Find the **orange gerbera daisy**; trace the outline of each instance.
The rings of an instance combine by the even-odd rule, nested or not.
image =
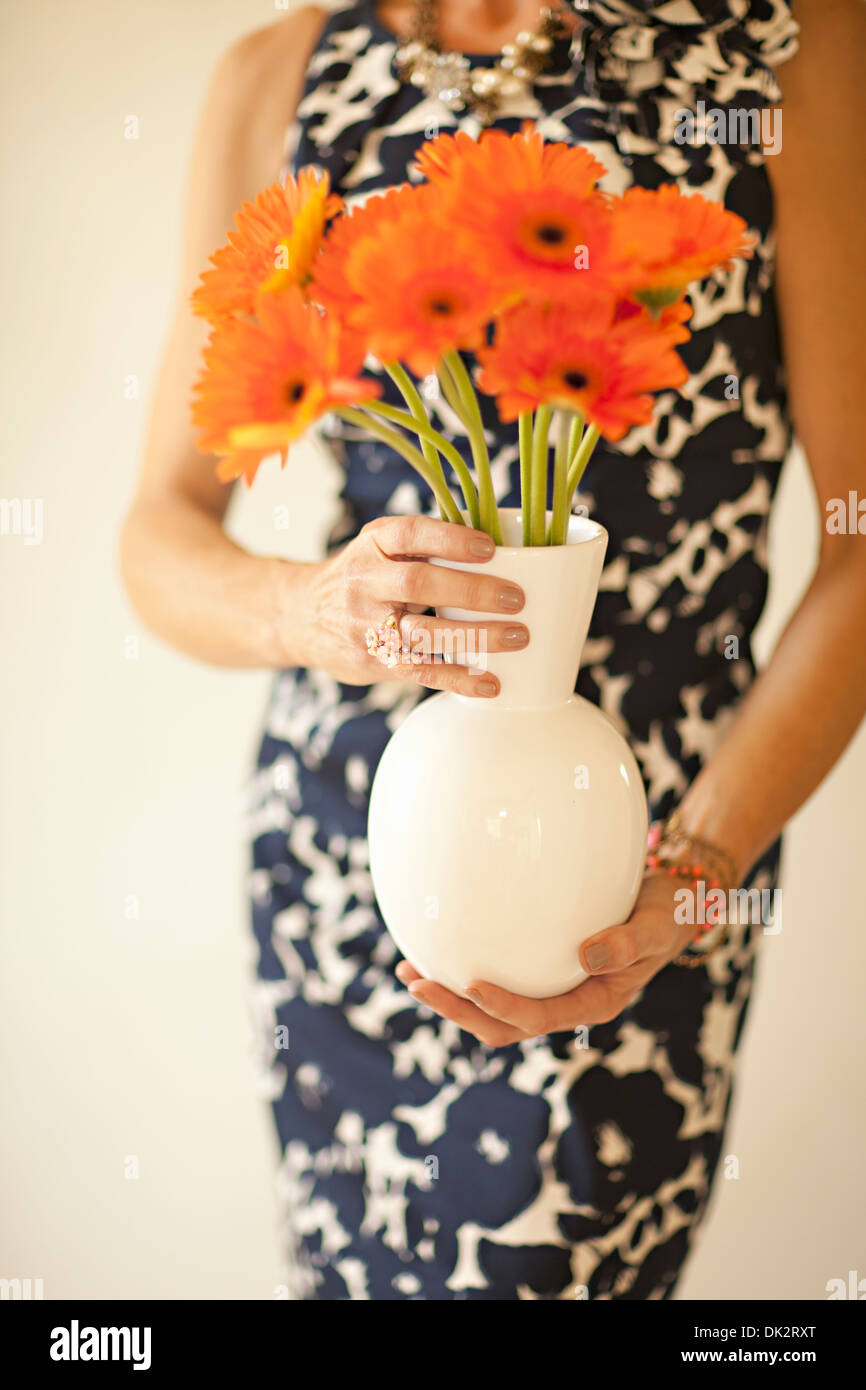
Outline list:
[[[497,326],[495,344],[479,353],[482,368],[478,382],[482,390],[495,395],[502,420],[514,420],[520,413],[546,404],[580,411],[607,439],[618,440],[634,425],[647,423],[653,415],[653,391],[680,385],[687,379],[687,370],[672,346],[681,333],[681,323],[662,327],[643,313],[612,324],[610,311],[600,306],[578,317],[567,304],[523,304],[506,313]]]
[[[201,452],[222,455],[217,474],[225,480],[243,476],[250,484],[263,457],[278,451],[285,466],[288,445],[302,436],[314,420],[336,405],[355,403],[379,394],[379,383],[357,376],[363,357],[363,347],[305,301],[300,290],[293,288],[279,295],[259,298],[258,321],[232,318],[217,326],[204,353],[204,369],[194,389],[193,422],[199,431],[198,446]]]
[[[363,299],[355,285],[352,271],[353,259],[366,238],[376,235],[379,228],[404,202],[405,185],[369,197],[364,204],[355,207],[335,221],[330,227],[322,250],[314,265],[310,295],[322,307],[346,320],[350,311]]]
[[[522,170],[523,181],[565,184],[574,196],[588,196],[607,171],[585,148],[547,141],[527,122],[519,134],[509,134],[496,130],[485,130],[478,141],[463,131],[453,135],[446,133],[424,144],[416,158],[416,167],[430,183],[451,184],[460,180],[473,184],[477,175],[488,178],[501,166],[510,166],[513,171]]]
[[[703,278],[718,265],[726,263],[736,256],[749,257],[752,253],[752,243],[744,219],[698,194],[682,194],[675,185],[664,185],[656,189],[629,188],[612,210],[614,255],[619,264],[617,283],[654,309],[675,301],[691,282]]]
[[[330,247],[317,271],[315,294],[330,310],[338,312],[382,362],[405,361],[417,375],[432,372],[445,352],[455,348],[474,349],[483,343],[485,326],[504,299],[502,293],[468,252],[459,234],[441,221],[441,197],[434,188],[407,185],[382,198],[370,199],[358,215],[352,214],[336,231],[333,260]]]
[[[517,136],[494,130],[485,132],[477,142],[464,133],[441,136],[422,148],[416,167],[446,196],[448,224],[470,234],[475,244],[474,257],[487,275],[508,286],[512,295],[556,299],[566,287],[574,289],[578,275],[583,283],[598,284],[608,265],[611,235],[608,200],[595,188],[605,169],[587,150],[558,143],[545,143],[541,135],[526,128]]]
[[[306,286],[329,219],[343,207],[342,199],[330,192],[329,175],[310,167],[300,170],[297,181],[289,175],[284,184],[274,183],[240,207],[235,219],[237,230],[228,234],[228,243],[210,258],[213,268],[204,272],[192,299],[194,312],[214,322],[236,314],[253,314],[258,293]]]

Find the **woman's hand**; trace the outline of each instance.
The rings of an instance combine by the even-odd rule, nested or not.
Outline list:
[[[611,1021],[628,1007],[651,978],[683,950],[694,935],[694,927],[674,922],[674,893],[684,885],[665,874],[650,872],[645,876],[634,910],[626,923],[609,928],[588,939],[580,948],[580,961],[590,978],[566,994],[544,999],[525,998],[483,981],[467,981],[467,993],[472,992],[473,1003],[422,977],[407,961],[400,961],[395,973],[418,1002],[451,1020],[489,1046],[498,1047],[542,1035]]]
[[[494,675],[452,663],[434,662],[428,657],[442,654],[444,634],[450,634],[444,649],[473,654],[521,649],[529,643],[528,629],[512,619],[525,603],[522,589],[487,572],[465,573],[427,563],[431,556],[471,566],[493,558],[494,542],[482,531],[421,516],[382,517],[368,524],[338,555],[310,568],[300,601],[305,601],[305,664],[322,668],[344,683],[361,684],[400,679],[469,696],[492,697],[500,688]],[[367,652],[365,636],[368,627],[381,625],[396,610],[405,610],[400,625],[405,648],[425,656],[422,665],[405,660],[388,669]],[[461,622],[422,615],[427,608],[450,607],[501,615],[498,621]]]

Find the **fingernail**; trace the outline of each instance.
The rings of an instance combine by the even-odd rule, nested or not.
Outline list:
[[[523,648],[528,644],[529,636],[528,630],[524,627],[506,628],[502,636],[503,646],[511,648]]]
[[[476,685],[475,689],[477,694],[486,697],[494,697],[498,692],[498,687],[496,682],[488,679],[479,681]]]
[[[608,947],[602,943],[598,943],[587,948],[584,953],[586,963],[591,971],[600,970],[604,968],[609,962],[610,955]]]
[[[494,543],[490,537],[478,537],[471,540],[469,544],[470,553],[480,558],[491,558],[495,549]]]
[[[519,611],[522,607],[524,601],[522,591],[516,587],[510,586],[501,591],[497,596],[497,602],[500,608],[511,612]]]

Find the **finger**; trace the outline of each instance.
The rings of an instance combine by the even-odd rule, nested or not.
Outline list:
[[[431,654],[448,656],[464,664],[467,656],[481,660],[489,652],[498,652],[524,649],[529,644],[529,631],[525,624],[498,622],[478,624],[456,620],[448,620],[426,615],[422,617],[406,614],[401,618],[401,633],[404,643],[410,650],[428,659]]]
[[[520,1040],[523,1036],[519,1030],[503,1024],[493,1019],[473,1004],[432,981],[421,979],[410,984],[409,991],[415,999],[442,1016],[451,1020],[489,1046],[502,1046]]]
[[[392,675],[397,675],[430,689],[450,692],[476,698],[494,698],[500,691],[499,679],[491,673],[472,671],[466,667],[440,661],[425,663],[400,663],[390,671]]]
[[[573,1027],[574,1008],[571,1002],[574,991],[558,996],[539,999],[534,999],[515,994],[484,981],[472,981],[466,992],[484,1013],[530,1036],[541,1036],[550,1032]]]
[[[485,532],[462,525],[422,516],[379,517],[361,528],[385,556],[392,559],[407,557],[435,557],[454,561],[478,564],[491,559],[495,551],[495,543]]]
[[[537,1036],[611,1021],[627,1007],[654,972],[652,964],[645,964],[614,976],[589,980],[562,995],[536,1000],[513,994],[484,981],[473,981],[467,990],[479,1007],[492,1016],[533,1036]]]
[[[621,971],[641,961],[669,953],[677,944],[677,935],[672,913],[656,907],[648,909],[638,909],[626,923],[611,927],[587,939],[580,947],[579,956],[582,966],[589,974],[594,975]]]
[[[417,970],[406,960],[401,960],[395,968],[395,973],[397,977],[403,984],[407,986],[416,980],[423,978]]]
[[[525,601],[523,590],[515,584],[491,574],[444,568],[421,560],[389,560],[378,567],[374,580],[375,596],[384,604],[401,607],[416,604],[429,608],[450,607],[472,612],[488,612],[514,615],[523,608]]]
[[[631,971],[607,977],[594,977],[587,980],[563,999],[568,998],[567,1012],[570,1020],[563,1027],[594,1026],[610,1022],[617,1018],[631,1005],[654,972],[651,966],[645,965],[641,967],[633,967]],[[635,970],[642,971],[641,978],[635,978]]]

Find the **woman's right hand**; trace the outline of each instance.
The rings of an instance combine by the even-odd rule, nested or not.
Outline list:
[[[472,654],[523,649],[529,642],[528,629],[513,618],[524,607],[525,597],[521,588],[488,572],[462,572],[427,563],[433,557],[472,567],[493,558],[495,545],[484,532],[418,515],[379,518],[363,527],[358,536],[333,557],[309,568],[304,590],[307,664],[323,669],[345,684],[365,684],[396,679],[487,699],[498,694],[499,684],[491,672],[429,659],[451,649]],[[404,650],[422,652],[426,660],[419,664],[404,659],[389,669],[366,651],[366,629],[381,625],[395,612],[400,613]],[[454,607],[497,616],[470,622],[443,619],[424,613],[428,608]]]

